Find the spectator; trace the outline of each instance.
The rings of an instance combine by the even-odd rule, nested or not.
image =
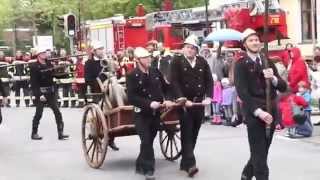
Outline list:
[[[234,86],[230,86],[230,82],[229,82],[228,78],[224,78],[221,80],[222,88],[223,86],[222,95],[222,102],[221,104],[223,108],[225,121],[225,125],[230,126],[231,124],[231,120],[233,116],[233,104],[235,96],[235,88]]]
[[[221,118],[220,107],[222,100],[222,86],[216,74],[211,75],[213,76],[214,85],[213,90],[212,104],[213,110],[213,118],[211,122],[211,124],[216,125],[221,125],[222,123]]]
[[[294,116],[293,107],[294,105],[303,107],[307,107],[308,105],[306,101],[303,98],[292,93],[291,92],[291,91],[288,87],[288,90],[284,93],[282,95],[279,99],[279,110],[281,114],[282,125],[284,125],[284,127],[288,128],[288,134],[286,134],[290,137],[297,137],[296,132],[295,134],[296,121],[293,116]]]
[[[302,81],[298,83],[298,91],[297,95],[304,98],[304,99],[308,105],[304,108],[304,112],[306,117],[306,119],[305,123],[296,127],[296,133],[299,135],[306,137],[310,137],[312,134],[313,130],[313,126],[311,120],[311,105],[310,107],[311,99],[311,95],[309,90],[307,87],[306,83],[303,81]]]
[[[302,81],[306,82],[308,88],[310,88],[310,85],[308,77],[307,67],[302,57],[301,58],[301,53],[299,49],[300,48],[291,48],[289,51],[290,58],[288,68],[288,82],[291,89],[293,93],[297,93],[298,91],[298,84],[301,80]]]

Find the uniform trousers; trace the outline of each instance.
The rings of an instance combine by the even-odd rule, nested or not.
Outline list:
[[[181,136],[182,158],[180,164],[180,169],[183,170],[187,170],[192,167],[196,165],[196,161],[194,153],[195,146],[197,141],[198,134],[202,123],[202,119],[204,118],[204,108],[202,107],[194,107],[190,108],[186,108],[185,110],[180,110],[179,114],[180,116]]]
[[[267,162],[268,154],[269,150],[272,140],[274,132],[275,127],[274,122],[271,126],[271,134],[270,138],[266,138],[266,126],[264,122],[256,117],[250,114],[246,114],[245,119],[246,117],[246,119],[248,138],[250,149],[250,158],[244,168],[242,174],[243,176],[247,177],[247,180],[251,180],[253,176],[258,180],[268,180],[269,178],[269,170]]]
[[[135,113],[134,116],[134,120],[137,133],[138,134],[141,141],[140,148],[140,152],[136,161],[136,170],[141,172],[146,173],[149,171],[154,172],[155,166],[155,161],[153,145],[154,139],[156,135],[159,128],[160,122],[160,115],[158,112],[155,116],[151,115],[143,115],[139,113]]]
[[[15,84],[15,93],[16,101],[16,105],[20,105],[21,96],[20,94],[20,90],[22,87],[23,91],[23,92],[25,103],[27,106],[30,104],[30,90],[28,81],[17,81]]]
[[[32,133],[35,134],[38,132],[38,128],[43,112],[45,105],[46,104],[51,108],[54,114],[57,126],[57,128],[58,132],[62,132],[64,124],[62,119],[62,115],[58,107],[56,95],[55,93],[49,93],[45,95],[44,95],[47,101],[45,102],[41,102],[40,100],[40,96],[36,96],[35,99],[36,107],[36,111],[35,115],[33,119],[32,126]]]

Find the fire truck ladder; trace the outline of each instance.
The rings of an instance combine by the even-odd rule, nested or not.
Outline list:
[[[116,49],[120,50],[121,51],[125,50],[125,37],[124,32],[125,34],[124,29],[124,24],[118,24],[116,27],[116,35],[117,45]]]

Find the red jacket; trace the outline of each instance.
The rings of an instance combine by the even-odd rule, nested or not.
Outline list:
[[[78,61],[76,62],[75,73],[76,83],[79,84],[85,83],[84,80],[84,65],[82,61]]]
[[[306,66],[305,62],[301,56],[301,54],[299,48],[294,48],[290,49],[293,55],[292,60],[292,64],[290,70],[289,68],[288,77],[288,82],[291,89],[293,93],[299,92],[298,91],[298,84],[301,80],[302,81],[306,82],[307,86],[307,88],[310,88],[310,82],[309,82],[307,66]]]
[[[280,98],[279,105],[279,109],[281,113],[282,124],[286,127],[293,127],[291,126],[295,125],[295,121],[293,119],[292,102],[296,104],[297,105],[304,107],[304,108],[308,106],[308,104],[304,99],[304,98],[300,96],[296,96],[295,94],[291,94],[289,95],[283,96]]]

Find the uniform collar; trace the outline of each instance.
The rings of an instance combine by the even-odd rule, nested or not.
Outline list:
[[[259,53],[254,54],[256,53],[252,53],[248,51],[247,50],[247,54],[250,59],[255,62],[257,58],[261,59],[261,57]]]
[[[185,58],[192,68],[194,68],[196,64],[196,59],[197,61],[196,55],[193,60],[190,61],[189,58],[188,58],[185,56],[184,55]]]

